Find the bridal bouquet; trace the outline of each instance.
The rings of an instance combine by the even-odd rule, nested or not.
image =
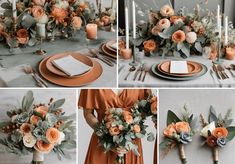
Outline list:
[[[216,112],[212,106],[211,105],[209,113],[208,122],[206,121],[202,115],[200,115],[201,119],[201,122],[203,129],[202,128],[200,135],[206,140],[203,142],[203,146],[205,144],[211,148],[213,153],[213,162],[214,164],[218,164],[219,162],[219,148],[221,148],[225,147],[227,143],[231,141],[235,136],[235,128],[234,126],[230,126],[233,121],[232,117],[231,116],[232,111],[230,110],[228,110],[224,117],[221,114],[217,115]]]
[[[6,152],[13,153],[19,155],[26,155],[33,152],[33,159],[32,164],[44,164],[44,154],[47,154],[54,150],[60,160],[62,157],[71,158],[67,150],[76,148],[75,133],[76,128],[70,116],[65,116],[65,112],[62,111],[61,107],[64,103],[66,99],[61,99],[54,102],[52,98],[48,104],[49,105],[43,104],[34,105],[34,99],[33,94],[30,90],[23,98],[21,106],[12,110],[7,112],[8,118],[9,116],[9,121],[0,123],[1,135],[0,142],[4,147]]]
[[[132,151],[136,154],[135,155],[139,156],[138,147],[135,143],[135,140],[144,137],[146,133],[146,130],[147,126],[145,125],[140,112],[137,110],[132,110],[131,112],[118,108],[110,108],[112,109],[107,109],[105,116],[101,123],[99,123],[95,130],[96,135],[99,137],[99,145],[103,147],[105,151],[106,152],[111,151],[115,151],[115,152],[119,150]],[[124,154],[118,154],[116,161],[118,163],[124,164]]]
[[[189,110],[185,107],[182,116],[183,116],[181,120],[175,113],[170,110],[168,111],[167,118],[167,128],[165,128],[163,133],[164,135],[164,139],[160,145],[160,148],[164,150],[164,154],[162,155],[167,155],[169,152],[171,150],[178,145],[180,157],[182,164],[186,164],[187,163],[186,156],[184,148],[184,145],[186,145],[192,142],[192,138],[195,133],[196,119],[195,119],[193,114],[189,114],[191,113],[187,111]]]

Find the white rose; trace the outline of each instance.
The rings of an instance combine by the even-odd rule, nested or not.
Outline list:
[[[194,32],[188,32],[186,35],[186,40],[187,42],[192,44],[193,43],[197,40],[197,34]]]
[[[208,137],[208,131],[212,132],[216,127],[215,126],[215,122],[214,121],[212,122],[208,125],[203,128],[200,133],[200,135],[206,138]]]
[[[62,132],[60,132],[60,137],[58,143],[60,145],[62,141],[66,140],[65,139],[65,134]]]
[[[45,24],[48,22],[48,17],[45,13],[44,15],[36,20],[38,23]]]
[[[33,145],[35,145],[37,140],[36,139],[31,133],[27,134],[23,137],[23,142],[25,146],[31,148],[35,146]]]

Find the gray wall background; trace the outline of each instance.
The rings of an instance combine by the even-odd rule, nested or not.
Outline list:
[[[228,90],[214,89],[215,90],[207,89],[175,89],[160,90],[159,93],[160,99],[159,122],[159,138],[162,142],[162,136],[163,130],[166,126],[166,116],[168,110],[173,110],[179,116],[183,106],[186,104],[192,112],[196,115],[203,114],[207,118],[210,105],[213,105],[218,113],[224,114],[229,108],[233,108],[233,118],[235,118],[235,90],[231,89],[232,90]],[[201,138],[198,134],[193,137],[193,142],[186,146],[186,154],[188,159],[188,163],[193,164],[213,164],[212,159],[211,152],[209,148],[200,146],[202,142]],[[224,149],[220,149],[219,154],[220,164],[230,164],[234,163],[234,158],[235,140],[231,140]],[[178,149],[176,148],[167,155],[164,159],[160,158],[160,164],[180,164],[178,153]],[[201,129],[200,124],[199,125],[199,129]],[[232,125],[235,125],[234,121]],[[161,150],[160,153],[161,156]]]
[[[65,98],[66,100],[64,106],[63,104],[63,109],[67,114],[67,115],[71,114],[76,113],[76,90],[69,90],[59,89],[61,90],[52,89],[46,90],[42,89],[40,90],[33,90],[34,95],[35,99],[35,103],[48,103],[51,97],[58,99]],[[12,107],[16,106],[18,107],[21,102],[23,95],[29,90],[19,89],[13,89],[15,90],[9,89],[0,90],[0,119],[1,121],[5,121],[9,120],[5,112],[13,108]],[[0,163],[3,164],[29,164],[32,160],[32,155],[24,156],[19,157],[19,156],[12,154],[6,153],[2,153],[2,149],[0,144]],[[49,154],[45,154],[45,163],[49,163],[64,164],[62,163],[71,164],[76,164],[76,151],[72,151],[71,154],[72,159],[71,160],[67,159],[63,159],[59,161],[56,154],[52,152]]]

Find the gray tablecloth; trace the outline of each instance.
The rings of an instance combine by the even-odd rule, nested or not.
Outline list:
[[[132,72],[129,77],[128,80],[124,80],[124,79],[127,74],[130,67],[129,62],[130,64],[130,60],[124,60],[120,59],[119,62],[120,67],[123,66],[125,67],[119,72],[119,86],[122,87],[164,87],[162,88],[169,87],[176,87],[174,88],[183,87],[234,87],[235,85],[235,80],[232,76],[228,70],[226,70],[227,75],[231,78],[224,80],[218,80],[215,74],[216,73],[213,73],[214,81],[210,73],[210,71],[212,64],[211,60],[209,60],[201,56],[192,56],[194,57],[190,57],[186,60],[196,61],[201,63],[207,66],[208,70],[206,74],[201,77],[197,78],[193,80],[185,81],[175,81],[163,79],[159,77],[158,77],[151,72],[147,74],[145,81],[146,82],[138,81],[133,81],[134,73]],[[154,57],[144,57],[140,62],[145,63],[150,67],[154,64],[161,62],[161,61],[175,59],[172,57],[166,57],[164,60],[161,56],[158,56]],[[225,61],[221,64],[227,66],[234,62],[235,65],[235,61],[233,61],[223,60]],[[179,58],[176,59],[179,60]]]
[[[75,38],[67,39],[59,39],[52,42],[43,42],[43,49],[47,51],[47,55],[43,56],[36,55],[34,53],[38,46],[32,47],[23,48],[21,53],[15,55],[11,55],[6,47],[2,44],[0,44],[0,62],[2,66],[8,68],[23,64],[29,64],[37,70],[38,70],[38,65],[40,61],[44,58],[53,54],[58,53],[69,51],[78,51],[86,48],[87,43],[86,38],[84,32],[80,32]],[[116,87],[116,69],[117,69],[116,65],[113,67],[111,67],[99,60],[95,59],[101,64],[103,68],[103,72],[101,76],[95,81],[90,84],[84,87]],[[36,83],[31,76],[22,76],[13,81],[10,82],[6,85],[9,87],[37,87]],[[109,40],[115,40],[116,36],[115,33],[102,31],[98,31],[98,41],[91,41],[89,44],[89,48],[98,48],[100,45],[102,43]],[[49,82],[48,81],[49,87],[60,87]]]

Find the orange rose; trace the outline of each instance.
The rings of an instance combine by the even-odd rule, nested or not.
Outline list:
[[[79,6],[80,11],[84,11],[87,7],[88,9],[88,6],[86,2],[81,2],[79,5]]]
[[[109,130],[109,133],[113,136],[121,134],[120,133],[120,131],[118,127],[111,127]]]
[[[131,124],[133,122],[133,118],[130,112],[126,111],[123,112],[124,120],[129,124]]]
[[[157,114],[157,97],[155,96],[153,97],[152,97],[150,102],[151,104],[151,110],[152,114]]]
[[[226,138],[228,134],[228,130],[226,128],[222,127],[217,127],[219,128],[215,128],[212,132],[212,135],[217,138],[223,138],[221,137]]]
[[[47,128],[46,135],[46,139],[52,144],[57,144],[59,142],[60,138],[60,133],[58,129],[54,128],[49,128],[48,130]]]
[[[57,25],[59,23],[63,23],[65,18],[68,16],[68,12],[65,10],[61,8],[55,7],[55,5],[52,9],[51,15],[55,18]]]
[[[134,125],[133,127],[133,131],[136,133],[140,133],[141,129],[139,125]]]
[[[32,132],[31,131],[31,125],[28,123],[23,123],[20,127],[20,131],[25,134]]]
[[[32,12],[33,17],[36,17],[34,18],[38,19],[44,16],[45,13],[43,8],[40,6],[33,6],[31,10]]]
[[[152,51],[156,50],[156,48],[157,46],[155,41],[151,39],[151,40],[144,41],[144,44],[143,42],[145,52],[152,52]]]
[[[25,29],[21,29],[17,31],[17,37],[21,38],[25,38],[28,37],[28,31]]]
[[[188,133],[192,130],[191,129],[188,122],[178,122],[175,124],[175,128],[178,133],[184,132]]]
[[[48,107],[44,106],[40,106],[36,108],[35,111],[39,113],[39,115],[40,113],[43,118],[44,118],[48,112]]]
[[[73,29],[80,29],[82,24],[82,19],[79,17],[76,16],[72,18],[72,23]]]
[[[108,16],[103,16],[101,19],[102,23],[103,21],[105,26],[106,26],[110,24],[110,17]]]
[[[168,125],[167,129],[166,127],[163,133],[166,137],[172,137],[175,132],[176,134],[175,125],[176,124],[171,123],[173,124]]]
[[[40,119],[40,117],[33,115],[32,115],[30,119],[30,123],[34,125],[37,125]]]
[[[160,14],[165,17],[171,16],[174,15],[174,11],[172,7],[168,5],[164,5],[160,10]]]
[[[185,41],[186,37],[185,33],[181,30],[177,30],[179,31],[174,32],[172,36],[172,38],[173,42],[177,43],[181,43],[181,42]]]
[[[211,147],[215,147],[217,145],[216,138],[213,136],[208,136],[206,141],[207,145]]]
[[[35,149],[41,152],[45,153],[49,153],[54,147],[54,145],[49,143],[47,143],[41,140],[37,141],[37,142],[35,146]]]

